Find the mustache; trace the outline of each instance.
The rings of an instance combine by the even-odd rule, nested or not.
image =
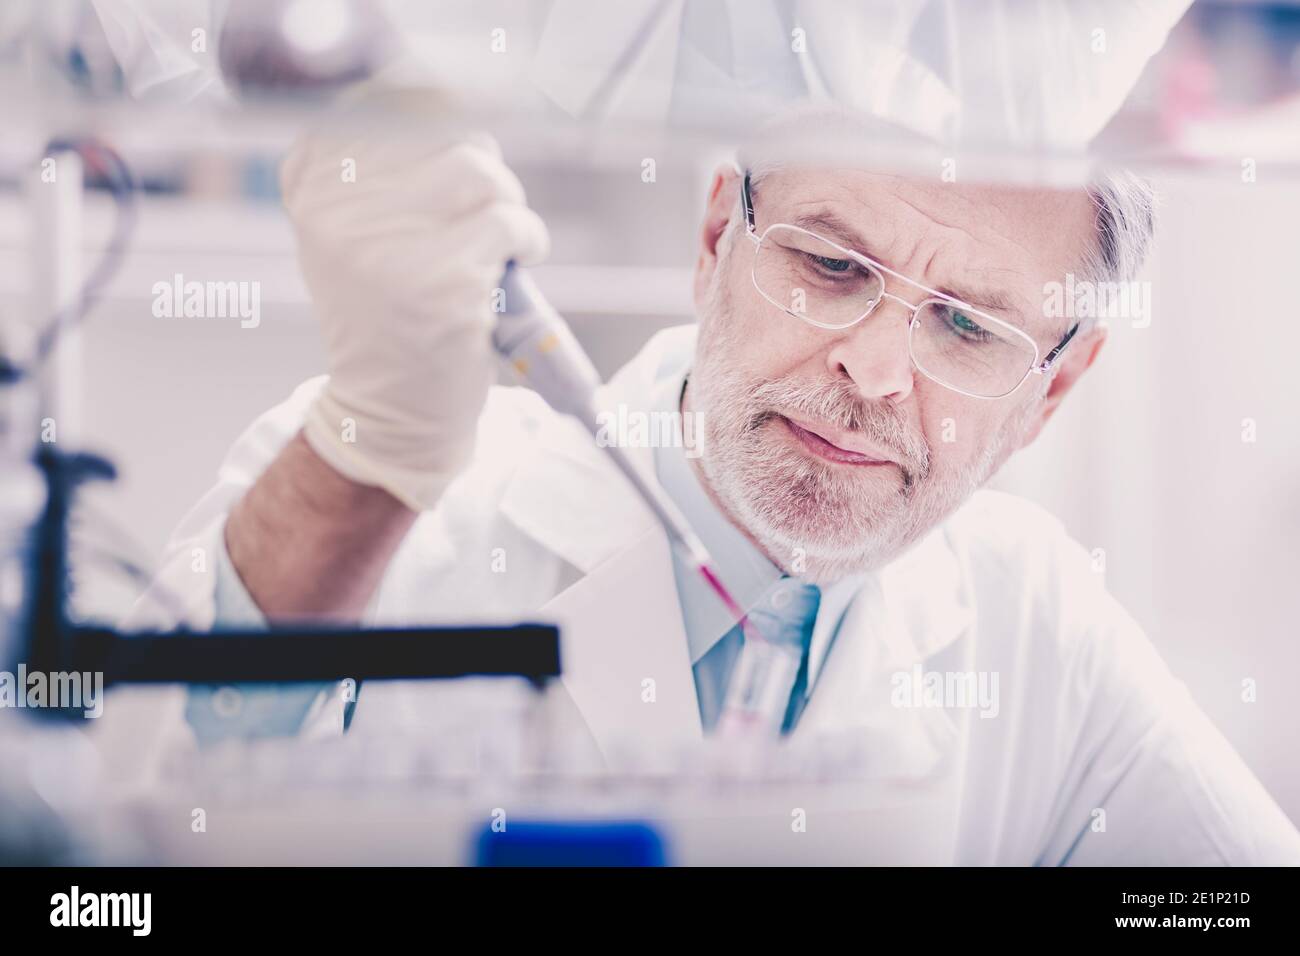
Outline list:
[[[751,417],[747,431],[757,429],[778,414],[788,411],[859,434],[895,455],[910,483],[926,477],[930,469],[930,449],[924,438],[910,428],[901,412],[888,401],[866,401],[848,382],[795,382],[780,380],[768,380],[756,384],[748,391],[751,407],[764,409]]]

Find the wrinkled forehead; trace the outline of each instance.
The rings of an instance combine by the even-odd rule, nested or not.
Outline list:
[[[1067,272],[1077,273],[1094,239],[1095,209],[1084,189],[1035,188],[952,182],[853,170],[790,166],[765,173],[753,192],[758,231],[777,221],[804,227],[864,254],[915,281],[1000,315],[1011,313],[1027,322],[1041,316],[1043,284],[1062,281]]]

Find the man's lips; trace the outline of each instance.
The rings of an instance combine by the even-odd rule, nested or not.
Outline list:
[[[793,436],[811,453],[824,459],[838,463],[865,466],[878,466],[896,464],[893,460],[863,446],[852,436],[841,438],[838,434],[824,435],[806,425],[802,425],[783,415],[776,416]],[[848,448],[843,445],[856,444],[859,448]],[[840,443],[833,442],[830,438],[836,438]]]

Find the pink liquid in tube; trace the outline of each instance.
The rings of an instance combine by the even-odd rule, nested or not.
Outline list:
[[[702,576],[716,595],[728,610],[733,619],[737,621],[746,640],[756,640],[762,642],[766,640],[760,632],[750,622],[746,611],[741,608],[723,584],[715,571],[708,564],[698,564],[697,568]]]

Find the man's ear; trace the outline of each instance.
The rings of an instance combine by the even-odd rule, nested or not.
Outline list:
[[[708,192],[705,211],[700,234],[700,245],[695,272],[694,293],[697,309],[704,301],[718,263],[718,242],[728,226],[732,216],[739,213],[739,174],[734,165],[724,163],[715,170]]]
[[[1053,376],[1038,414],[1024,435],[1020,447],[1024,447],[1033,442],[1064,399],[1084,373],[1095,361],[1107,337],[1106,327],[1097,327],[1086,333],[1067,347]]]

